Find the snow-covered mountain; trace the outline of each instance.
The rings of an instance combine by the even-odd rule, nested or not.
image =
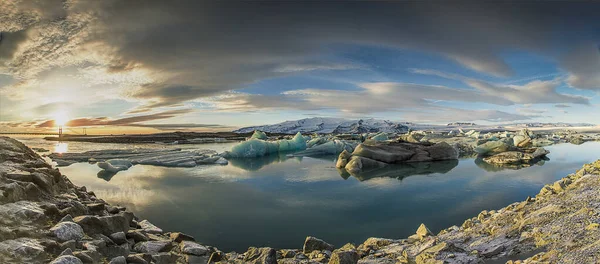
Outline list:
[[[324,118],[316,117],[292,121],[287,121],[277,124],[260,126],[246,127],[235,130],[236,133],[245,133],[257,130],[272,133],[294,134],[298,132],[305,133],[335,133],[339,134],[348,133],[375,133],[379,132],[396,133],[403,133],[409,130],[408,123],[394,122],[386,120],[370,119],[363,119],[353,120],[338,118]]]

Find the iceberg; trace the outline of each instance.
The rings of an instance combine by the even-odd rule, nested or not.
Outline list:
[[[193,167],[198,165],[213,164],[225,165],[229,162],[223,158],[214,150],[199,150],[183,151],[180,149],[111,149],[107,150],[90,151],[79,153],[64,153],[60,154],[54,153],[48,156],[59,164],[71,164],[77,162],[98,162],[97,164],[103,171],[115,173],[119,171],[125,170],[132,166],[137,164],[148,165],[172,167]]]
[[[99,162],[98,161],[97,166],[104,170],[108,172],[117,172],[129,169],[129,168],[134,165],[128,160],[120,159],[113,159],[103,162]]]
[[[387,133],[382,132],[375,135],[376,136],[371,137],[372,140],[379,141],[384,141],[389,140],[389,138],[387,134]]]
[[[255,130],[252,136],[250,137],[253,139],[259,139],[264,140],[268,139],[268,137],[265,133],[258,130]]]
[[[288,140],[284,139],[275,141],[269,141],[253,138],[232,147],[232,149],[220,155],[226,158],[248,158],[261,157],[275,153],[295,151],[307,149],[306,139],[299,131],[292,139]]]
[[[322,144],[313,146],[303,151],[298,152],[290,155],[291,156],[309,156],[328,155],[332,155],[330,154],[337,155],[345,150],[348,152],[353,152],[357,144],[356,142],[350,142],[342,140],[335,140]]]

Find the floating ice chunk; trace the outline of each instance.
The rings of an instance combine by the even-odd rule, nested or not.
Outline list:
[[[273,153],[295,151],[306,149],[306,139],[298,132],[295,137],[290,140],[267,141],[254,138],[236,145],[229,151],[222,154],[223,157],[230,158],[246,158],[261,157]]]
[[[387,134],[387,133],[382,132],[380,133],[379,133],[372,137],[371,139],[377,141],[384,141],[389,139],[388,135]]]
[[[307,156],[328,155],[332,154],[337,155],[345,150],[349,152],[353,152],[357,144],[356,142],[351,142],[340,140],[334,140],[323,144],[317,145],[300,152],[295,153],[289,156]]]
[[[317,137],[312,139],[307,142],[307,147],[310,148],[316,145],[318,145],[323,144],[328,142],[327,138],[323,137]]]
[[[255,130],[252,136],[250,137],[254,139],[259,139],[264,140],[268,139],[268,137],[265,133],[258,130]]]
[[[60,155],[54,154],[48,156],[57,162],[66,162],[70,163],[79,162],[98,161],[98,166],[107,172],[111,172],[115,173],[122,170],[125,170],[133,165],[137,164],[161,166],[174,167],[193,167],[197,165],[212,164],[227,164],[226,160],[219,156],[217,152],[213,150],[204,150],[182,151],[179,149],[155,150],[157,149],[130,149],[126,150],[109,150],[91,151],[80,153],[64,153]]]
[[[120,159],[110,159],[112,160],[108,160],[105,162],[101,162],[97,163],[97,166],[104,170],[108,172],[116,172],[125,170],[129,169],[129,168],[134,165],[128,160]]]

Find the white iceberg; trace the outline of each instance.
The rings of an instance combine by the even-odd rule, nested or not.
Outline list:
[[[129,169],[129,168],[134,165],[128,160],[120,159],[113,159],[103,162],[99,162],[98,161],[97,166],[104,170],[108,172],[117,172]]]
[[[351,153],[354,149],[358,143],[356,142],[350,142],[342,140],[334,140],[326,143],[314,146],[303,151],[298,152],[290,155],[291,156],[309,156],[328,155],[332,155],[330,154],[337,155],[345,150]]]
[[[137,164],[173,167],[193,167],[197,165],[214,164],[225,165],[229,162],[223,158],[214,150],[199,150],[183,151],[179,149],[114,149],[110,150],[89,151],[80,153],[68,153],[58,154],[54,153],[48,156],[58,162],[70,163],[81,162],[98,161],[97,165],[105,171],[115,173],[119,171],[125,170],[132,166]]]
[[[252,136],[251,137],[252,139],[256,139],[267,140],[268,138],[268,137],[265,133],[258,130],[255,130]]]
[[[379,133],[374,136],[370,138],[373,140],[378,141],[384,141],[389,140],[388,134],[383,132]]]
[[[274,153],[294,151],[303,150],[307,147],[306,140],[299,131],[291,140],[285,140],[285,139],[274,141],[267,141],[254,138],[236,145],[229,151],[224,152],[221,156],[228,158],[249,158],[265,156]]]

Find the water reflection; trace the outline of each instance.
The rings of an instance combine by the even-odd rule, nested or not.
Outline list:
[[[116,172],[112,172],[104,170],[100,170],[97,174],[97,177],[102,179],[108,182],[109,181],[113,178],[112,177],[116,175],[118,173]]]
[[[449,172],[459,164],[459,160],[446,160],[448,161],[425,162],[398,164],[393,164],[385,167],[351,174],[354,177],[360,181],[364,181],[375,178],[380,178],[384,177],[389,178],[394,178],[400,180],[413,175],[425,175],[437,173],[445,174]],[[345,179],[347,179],[349,174],[344,168],[339,170],[341,176]]]
[[[289,156],[289,153],[281,153],[277,154],[274,154],[261,157],[251,158],[229,158],[228,160],[230,165],[247,171],[258,171],[269,165],[280,163],[283,163],[289,160],[291,161],[302,162],[304,156]],[[331,155],[323,155],[321,156],[315,156],[310,158],[334,162],[337,156]]]
[[[546,162],[550,160],[549,158],[545,157],[540,158],[540,159],[533,163],[529,164],[491,164],[484,161],[481,157],[477,157],[474,161],[475,164],[480,168],[486,170],[484,171],[493,172],[497,172],[505,170],[518,170],[531,167],[534,166],[543,166]]]
[[[466,218],[475,216],[482,210],[497,209],[538,193],[540,188],[600,157],[600,142],[594,144],[549,146],[551,160],[542,165],[518,170],[485,170],[472,159],[426,164],[414,164],[382,169],[355,176],[347,175],[347,180],[342,179],[331,156],[316,158],[289,158],[283,155],[250,160],[232,160],[228,166],[200,166],[193,168],[171,168],[137,165],[116,175],[98,175],[99,168],[95,164],[79,163],[61,169],[76,185],[84,185],[108,202],[125,206],[134,211],[141,219],[148,219],[167,231],[179,231],[188,233],[203,243],[215,246],[224,251],[244,251],[250,246],[267,246],[279,248],[301,248],[305,237],[311,234],[339,246],[349,242],[359,244],[369,237],[403,238],[413,234],[420,223],[425,223],[434,233],[451,225],[460,225]]]

